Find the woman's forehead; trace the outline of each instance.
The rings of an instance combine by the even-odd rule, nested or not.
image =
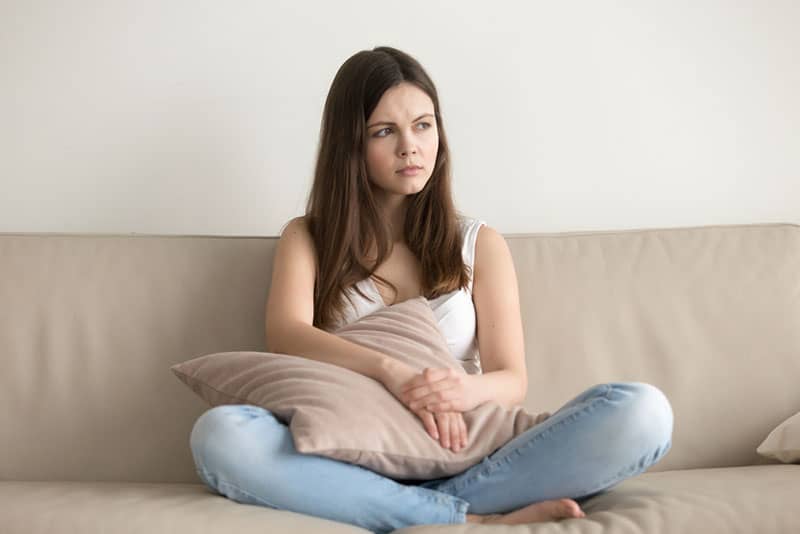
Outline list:
[[[384,92],[369,119],[369,124],[380,122],[394,123],[398,121],[412,122],[422,115],[434,113],[434,104],[430,97],[421,89],[415,85],[407,82],[403,82],[399,85],[389,88]]]

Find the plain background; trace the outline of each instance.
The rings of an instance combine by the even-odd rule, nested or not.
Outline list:
[[[420,60],[437,85],[452,152],[456,207],[506,234],[800,221],[800,3],[793,0],[589,1],[340,1],[76,0],[70,1],[0,0],[0,232],[51,232],[277,236],[289,218],[302,214],[311,182],[322,108],[330,84],[340,64],[356,51],[382,45],[398,47]]]

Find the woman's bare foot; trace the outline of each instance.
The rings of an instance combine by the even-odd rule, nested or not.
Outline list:
[[[505,514],[491,514],[487,515],[467,514],[467,521],[472,522],[490,524],[506,524],[510,525],[550,521],[571,518],[584,518],[585,514],[573,499],[564,499],[543,501],[531,504]]]

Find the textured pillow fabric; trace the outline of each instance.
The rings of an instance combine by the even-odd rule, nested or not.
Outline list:
[[[772,458],[785,463],[789,463],[800,462],[800,411],[782,423],[772,431],[757,449],[757,453],[765,457]]]
[[[428,434],[419,418],[399,401],[379,382],[343,367],[298,356],[259,352],[224,352],[199,357],[170,367],[175,375],[212,406],[224,404],[251,404],[264,407],[289,426],[298,452],[320,455],[360,465],[390,477],[407,480],[439,478],[456,474],[476,464],[517,435],[547,418],[549,413],[531,415],[518,406],[508,410],[496,402],[487,402],[463,414],[468,430],[468,445],[456,453],[444,448]],[[467,373],[450,354],[433,312],[425,298],[417,297],[384,308],[341,327],[333,333],[350,341],[376,350],[422,371],[425,367],[450,367],[461,373]]]

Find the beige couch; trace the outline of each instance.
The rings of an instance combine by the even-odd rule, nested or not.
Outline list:
[[[203,354],[241,350],[264,351],[264,315],[275,237],[218,237],[1,234],[0,239],[0,430],[0,531],[4,534],[67,533],[301,533],[366,532],[350,525],[296,513],[236,503],[207,489],[196,475],[187,439],[195,419],[208,408],[169,371],[171,365]],[[765,460],[755,450],[773,428],[800,409],[800,226],[792,224],[748,225],[551,234],[507,235],[519,278],[529,375],[527,406],[532,412],[551,411],[594,383],[622,380],[651,382],[671,399],[675,417],[673,449],[657,466],[586,503],[587,519],[512,527],[519,533],[800,533],[800,466]],[[510,532],[502,526],[417,526],[399,532]]]

